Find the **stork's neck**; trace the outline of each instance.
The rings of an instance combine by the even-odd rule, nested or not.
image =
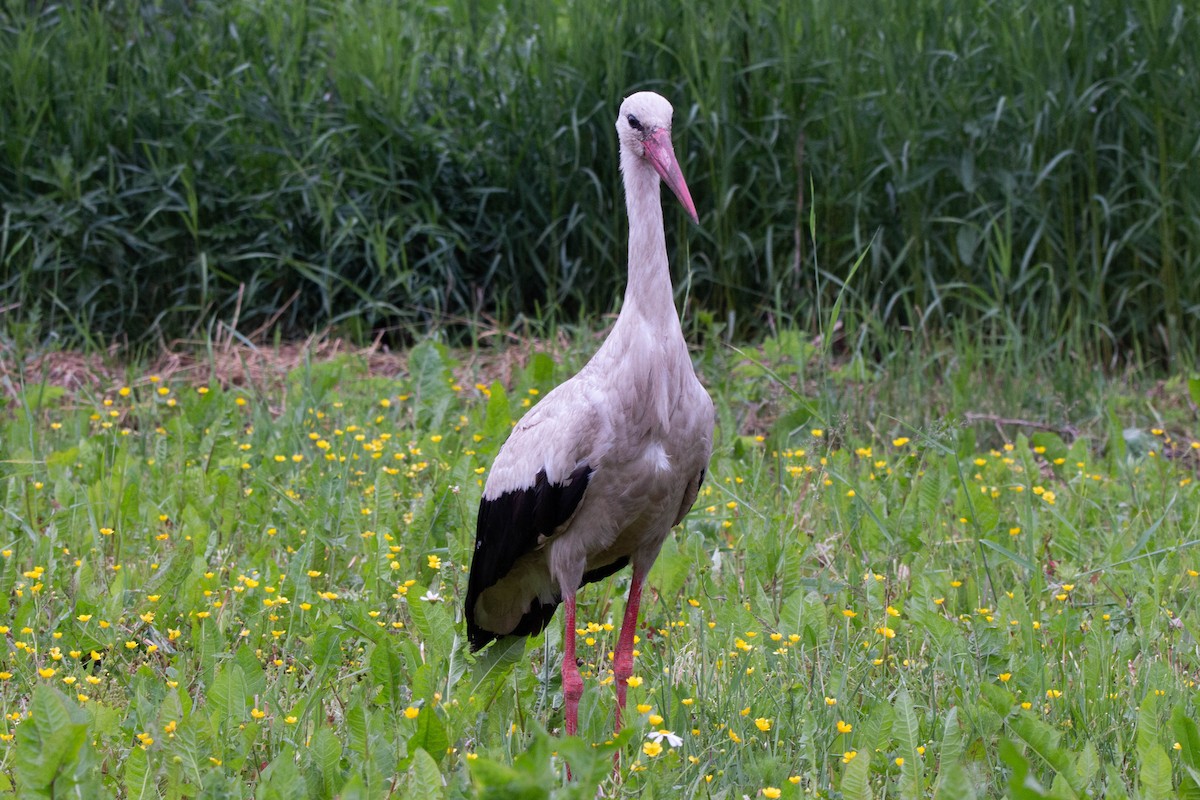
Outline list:
[[[665,244],[660,179],[651,166],[642,159],[622,148],[621,162],[629,223],[628,280],[621,317],[636,316],[666,331],[680,331],[679,319],[674,303],[670,272]]]

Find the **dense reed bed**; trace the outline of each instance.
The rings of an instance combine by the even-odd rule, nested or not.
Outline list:
[[[145,341],[202,331],[221,320],[247,330],[270,324],[286,336],[329,324],[362,340],[381,333],[397,341],[434,328],[461,339],[481,320],[507,327],[526,317],[574,322],[612,309],[624,280],[624,231],[611,118],[624,92],[657,89],[676,103],[676,139],[702,216],[699,227],[672,220],[670,237],[691,316],[700,332],[742,337],[789,325],[812,329],[863,251],[868,255],[846,293],[846,321],[858,331],[877,325],[935,330],[960,320],[997,342],[1028,334],[1065,352],[1192,363],[1200,313],[1200,63],[1200,18],[1186,4],[1164,0],[1053,2],[778,3],[711,0],[694,3],[543,3],[238,0],[231,2],[23,3],[0,12],[0,274],[6,332],[16,340]]]

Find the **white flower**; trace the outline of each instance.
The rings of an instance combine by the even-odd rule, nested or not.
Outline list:
[[[439,602],[441,598],[436,591],[431,589],[421,596],[420,599],[429,602]]]
[[[646,734],[646,737],[657,743],[661,743],[664,738],[670,747],[678,747],[682,745],[682,739],[673,732],[665,729],[661,729],[656,731],[652,731]]]

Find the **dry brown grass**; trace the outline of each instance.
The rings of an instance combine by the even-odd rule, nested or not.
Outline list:
[[[116,345],[103,353],[72,350],[51,350],[24,354],[0,341],[0,392],[13,399],[20,395],[22,386],[37,384],[61,387],[70,396],[103,394],[122,386],[149,385],[151,378],[172,383],[250,388],[264,392],[282,388],[289,374],[307,363],[319,363],[347,356],[360,362],[366,377],[403,378],[407,372],[408,352],[395,351],[377,341],[367,346],[354,345],[345,339],[325,332],[297,341],[273,343],[230,333],[218,336],[213,342],[178,340],[165,345],[159,354],[143,366],[133,366]],[[532,353],[545,352],[557,357],[572,345],[565,334],[549,340],[494,336],[486,348],[457,352],[456,379],[470,383],[498,381],[508,386],[527,364]]]

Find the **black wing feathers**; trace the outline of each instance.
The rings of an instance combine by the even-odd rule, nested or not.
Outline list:
[[[475,604],[482,592],[502,579],[512,568],[518,559],[538,546],[540,537],[549,537],[574,514],[586,490],[592,471],[587,464],[577,467],[566,480],[560,483],[550,483],[544,470],[539,471],[532,486],[503,493],[497,497],[481,499],[477,521],[475,552],[472,562],[465,605],[469,641],[475,650],[502,634],[485,630],[475,624],[474,613]],[[539,633],[553,616],[557,603],[548,605],[535,601],[511,635],[528,635]]]

